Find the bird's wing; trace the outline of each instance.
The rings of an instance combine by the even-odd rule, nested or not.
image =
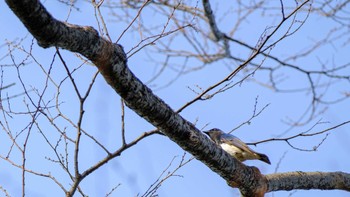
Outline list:
[[[232,135],[228,134],[223,134],[220,140],[222,144],[223,143],[230,144],[242,150],[242,151],[254,154],[255,152],[251,149],[243,142],[238,138]]]

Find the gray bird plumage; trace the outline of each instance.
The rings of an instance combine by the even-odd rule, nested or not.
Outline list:
[[[256,152],[251,149],[243,142],[240,139],[233,135],[225,133],[219,129],[215,128],[204,132],[205,133],[218,145],[229,154],[237,159],[242,162],[246,160],[256,160],[254,159],[260,160],[266,163],[271,164],[269,158],[264,154]]]

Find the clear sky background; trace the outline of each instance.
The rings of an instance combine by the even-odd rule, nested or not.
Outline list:
[[[257,99],[257,111],[270,104],[258,117],[253,119],[250,124],[235,130],[234,134],[246,142],[254,142],[278,136],[287,137],[309,130],[316,132],[350,120],[350,101],[346,100],[329,106],[327,110],[309,124],[289,130],[289,126],[285,122],[291,119],[297,120],[309,105],[311,97],[309,92],[278,93],[257,83],[267,81],[268,76],[266,71],[259,71],[249,80],[205,102],[198,102],[183,111],[181,115],[190,121],[195,122],[198,128],[219,128],[228,132],[251,117]],[[81,186],[88,196],[104,196],[116,186],[121,183],[111,196],[133,196],[142,195],[164,170],[171,171],[178,166],[184,152],[179,146],[164,136],[154,135],[145,139],[83,180]],[[244,163],[256,166],[265,174],[294,171],[338,171],[349,172],[350,160],[350,124],[328,132],[328,137],[316,151],[299,151],[292,148],[284,141],[273,141],[253,146],[254,150],[268,155],[272,164],[268,165],[259,161],[249,161]],[[2,98],[23,92],[23,88],[17,76],[17,69],[9,66],[12,62],[6,42],[16,42],[27,51],[31,50],[35,60],[28,57],[28,64],[20,68],[20,75],[29,90],[34,87],[41,92],[44,88],[45,76],[36,61],[46,70],[53,64],[52,78],[59,82],[67,75],[58,58],[52,63],[55,49],[41,49],[34,40],[31,49],[32,37],[4,2],[0,2],[0,54],[0,62],[2,70],[2,85],[17,83],[1,93]],[[111,150],[117,149],[121,145],[120,133],[121,123],[120,98],[99,75],[87,102],[83,128]],[[202,69],[184,74],[167,88],[159,88],[174,79],[178,73],[169,68],[156,80],[148,84],[154,92],[173,108],[177,109],[196,96],[191,90],[200,87],[204,89],[217,82],[230,73],[235,66],[228,61],[220,61],[207,65]],[[159,196],[164,197],[185,196],[239,196],[239,190],[228,187],[223,179],[199,161],[193,160],[176,172],[176,176],[167,179],[158,191]],[[303,51],[326,36],[331,29],[339,28],[339,24],[312,13],[300,30],[274,47],[270,53],[282,59]],[[52,174],[68,188],[69,179],[60,166],[46,158],[54,158],[52,150],[48,147],[38,129],[34,128],[30,137],[27,158],[27,167],[33,170]],[[321,62],[328,66],[349,63],[349,36],[344,36],[338,39],[334,38],[332,44],[323,46],[315,53],[294,63],[310,70],[318,68]],[[265,15],[255,13],[233,37],[254,46],[266,28],[275,26],[279,21],[270,17],[267,10]],[[154,48],[150,47],[141,51],[128,60],[130,69],[144,82],[150,80],[161,67],[158,63],[150,61],[150,56],[157,61],[164,61],[164,56],[149,54]],[[26,174],[27,196],[64,196],[62,190],[50,179]],[[21,170],[0,159],[0,185],[13,196],[21,196]],[[61,88],[61,110],[73,120],[77,120],[79,109],[76,95],[70,82],[66,79]],[[129,142],[154,127],[136,115],[133,111],[125,109],[126,137]],[[97,27],[94,10],[89,2],[78,1],[76,5],[80,10],[72,9],[68,22],[75,24]],[[81,169],[86,169],[104,157],[103,151],[85,136],[82,141],[80,159]],[[285,77],[281,87],[285,89],[291,89],[305,87],[306,77],[294,71],[286,69],[279,72]],[[299,191],[270,193],[266,196],[349,196],[349,192],[339,191]],[[230,3],[214,1],[213,6],[218,13],[219,27],[224,31],[231,27],[235,18],[231,15],[224,17],[223,13],[230,12]],[[93,66],[85,64],[73,75],[82,92],[86,89],[97,69]],[[127,25],[111,15],[109,9],[103,9],[110,36],[115,41]],[[68,7],[56,1],[46,1],[45,5],[56,19],[65,20],[68,14]],[[326,135],[322,134],[316,137],[300,138],[290,141],[294,145],[303,149],[311,149],[319,144]],[[28,116],[18,114],[8,119],[13,132],[21,132],[31,120]],[[338,98],[341,93],[350,92],[349,83],[337,82],[327,92],[327,98]],[[139,34],[127,32],[120,42],[127,52],[140,41]],[[58,134],[42,115],[40,118],[42,131],[55,143]],[[19,112],[25,110],[25,104],[30,101],[23,95],[10,100],[11,110]],[[167,22],[165,17],[156,17],[150,9],[141,16],[146,23],[163,25]],[[70,52],[61,51],[71,70],[80,66],[83,62]],[[6,155],[11,147],[11,143],[3,129],[0,134],[0,155]],[[63,120],[58,120],[61,128],[65,128],[68,135],[75,136],[75,129]],[[46,101],[55,98],[56,90],[51,83],[45,94]],[[26,57],[26,53],[18,49],[13,52],[16,63],[20,62]],[[232,45],[231,52],[246,58],[250,51],[241,51],[238,46]],[[183,59],[174,59],[169,62],[170,68],[178,68],[177,65],[182,65]],[[15,149],[10,155],[15,162],[21,162],[21,155]],[[176,41],[173,47],[187,49],[188,45]],[[192,60],[186,65],[195,67],[202,64]],[[264,65],[277,64],[267,60]],[[185,154],[185,160],[191,158],[191,154]],[[131,10],[130,15],[135,16],[137,11]],[[350,74],[350,69],[341,71]],[[4,108],[10,107],[2,101]],[[35,92],[30,92],[31,96],[35,97]],[[323,123],[313,127],[319,121]],[[1,115],[0,121],[5,121]],[[18,138],[23,141],[23,135]],[[172,165],[166,169],[172,160]]]

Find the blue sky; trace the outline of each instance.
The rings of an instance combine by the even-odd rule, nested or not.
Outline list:
[[[260,116],[252,120],[251,124],[243,126],[233,133],[246,142],[253,142],[278,136],[289,128],[285,123],[289,119],[298,119],[310,102],[310,96],[307,92],[293,93],[279,93],[255,83],[254,81],[267,81],[266,71],[258,71],[250,80],[204,102],[197,102],[183,111],[181,115],[201,128],[208,124],[207,129],[217,127],[225,131],[229,131],[248,119],[253,112],[256,97],[258,110],[269,104]],[[184,153],[182,149],[166,137],[153,135],[145,139],[83,180],[81,186],[89,196],[103,196],[120,183],[112,196],[134,196],[143,194],[175,157],[170,169],[175,169]],[[348,172],[350,149],[347,145],[350,139],[350,125],[346,125],[330,132],[325,142],[314,152],[297,151],[281,141],[274,141],[261,144],[251,148],[269,156],[272,166],[258,161],[249,161],[245,164],[257,166],[265,174],[294,171],[339,171]],[[83,128],[111,150],[117,149],[121,145],[120,133],[121,123],[120,98],[106,83],[102,77],[98,76],[87,102]],[[158,192],[160,196],[238,196],[238,190],[228,187],[224,180],[199,161],[193,160],[177,171],[175,176],[165,181]],[[229,74],[236,65],[224,60],[207,65],[203,69],[183,75],[168,87],[153,91],[173,108],[177,109],[196,96],[190,89],[206,88]],[[328,31],[337,25],[317,15],[311,15],[304,26],[297,33],[275,46],[270,53],[282,59],[305,50],[309,46],[325,36]],[[27,166],[33,170],[52,174],[68,188],[69,179],[60,166],[46,158],[54,158],[52,150],[48,147],[37,128],[32,130],[27,157]],[[316,53],[292,63],[303,65],[305,69],[314,69],[320,62],[339,65],[349,62],[348,54],[349,48],[345,38],[334,40],[333,45],[321,47]],[[28,51],[33,40],[24,27],[3,2],[0,2],[0,24],[3,28],[0,35],[1,43],[26,38],[18,45]],[[312,131],[316,132],[349,120],[350,101],[346,100],[330,106],[327,111],[303,127],[297,127],[286,133],[284,137],[306,131],[319,121],[327,123],[317,125]],[[254,46],[262,32],[279,21],[256,14],[233,36]],[[149,52],[157,50],[151,46],[148,51],[142,50],[128,60],[130,69],[143,81],[148,81],[161,66],[149,60]],[[63,196],[62,191],[52,180],[27,174],[27,196]],[[0,160],[0,184],[13,196],[20,196],[21,186],[21,171],[4,160]],[[79,106],[72,86],[67,79],[60,89],[61,110],[73,120],[77,120]],[[45,76],[34,60],[29,58],[29,64],[20,68],[21,76],[28,88],[34,87],[41,91],[44,87]],[[143,132],[153,129],[151,125],[127,108],[125,113],[126,137],[128,141],[135,139]],[[90,140],[83,136],[80,157],[80,169],[86,169],[104,157],[104,152]],[[81,25],[97,26],[92,6],[88,3],[78,1],[79,11],[73,10],[70,16],[69,22]],[[3,67],[3,84],[16,83],[16,85],[2,92],[2,96],[21,93],[23,89],[19,81],[15,67]],[[85,91],[97,69],[91,65],[85,64],[73,75],[81,91]],[[314,191],[277,192],[268,194],[267,196],[308,196],[347,196],[348,193],[340,191]],[[306,79],[303,75],[291,70],[284,69],[279,72],[286,78],[280,88],[304,87]],[[41,49],[34,40],[32,54],[47,71],[55,54],[54,49]],[[65,20],[68,11],[67,7],[55,1],[49,1],[44,4],[57,19]],[[296,139],[290,142],[299,147],[309,149],[318,144],[326,135]],[[17,115],[8,120],[13,132],[19,132],[31,121],[30,117]],[[106,20],[112,39],[116,40],[127,24]],[[139,40],[138,33],[127,34],[119,41],[128,52]],[[41,127],[53,143],[58,140],[58,133],[41,115]],[[52,71],[52,78],[58,82],[67,76],[60,61],[56,58]],[[335,98],[342,92],[349,91],[349,83],[339,82],[327,92],[329,98]],[[61,51],[71,70],[80,66],[81,60],[70,52]],[[151,84],[161,86],[175,77],[177,73],[167,68],[163,75]],[[15,111],[23,111],[28,99],[21,96],[11,100],[11,108]],[[5,156],[11,144],[3,130],[0,134],[1,143],[0,154]],[[233,18],[218,15],[219,26],[224,31],[232,26]],[[150,11],[143,16],[144,21],[150,21],[153,25],[166,23],[166,18],[156,18]],[[64,128],[69,136],[75,137],[75,129],[62,119],[58,119],[61,128]],[[46,101],[55,98],[57,91],[51,83],[45,95]],[[234,50],[239,46],[233,45],[231,50],[245,58],[250,51]],[[14,53],[17,62],[21,61],[26,54],[17,49]],[[0,45],[0,59],[8,53],[8,45]],[[14,161],[20,162],[20,153],[14,150],[11,154]],[[212,4],[219,12],[225,8],[225,3]],[[173,47],[187,49],[189,46],[177,41]],[[172,59],[168,65],[182,64],[183,59]],[[11,64],[11,58],[1,59],[1,65]],[[191,60],[188,65],[193,66],[201,65],[198,61]],[[160,61],[164,60],[163,56],[155,54],[154,58]],[[104,15],[106,19],[113,19],[105,9]],[[272,65],[276,62],[266,61],[263,65]],[[192,157],[187,153],[185,159]],[[137,14],[134,10],[129,14]],[[34,92],[29,93],[35,98]],[[1,115],[0,121],[5,121]],[[64,152],[63,145],[60,150]]]

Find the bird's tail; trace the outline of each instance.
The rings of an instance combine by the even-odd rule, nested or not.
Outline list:
[[[258,157],[259,155],[259,160],[260,160],[266,163],[271,164],[269,159],[265,154],[257,153]]]

